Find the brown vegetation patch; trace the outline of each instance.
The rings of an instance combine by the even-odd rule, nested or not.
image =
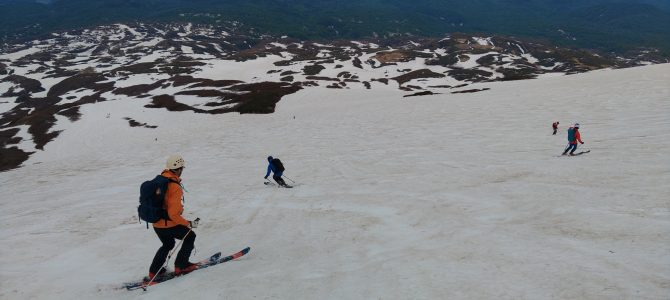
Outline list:
[[[537,75],[535,69],[525,68],[518,69],[508,68],[501,68],[496,70],[505,76],[499,80],[506,81],[530,79],[537,78]]]
[[[310,80],[314,80],[331,81],[339,81],[339,79],[338,78],[334,78],[321,76],[306,76],[306,79]]]
[[[78,121],[81,118],[81,114],[79,110],[80,108],[79,106],[75,106],[70,108],[59,111],[58,114],[66,117],[72,122]]]
[[[175,76],[169,79],[172,81],[174,86],[177,87],[186,85],[194,83],[200,83],[204,81],[206,79],[196,78],[195,78],[189,75],[186,75],[182,76]]]
[[[123,118],[126,120],[128,120],[130,126],[133,127],[141,127],[153,129],[157,128],[159,126],[149,125],[146,123],[141,123],[131,118],[127,117]]]
[[[394,51],[384,52],[379,52],[372,57],[383,64],[388,63],[406,62],[413,59],[412,55],[407,51],[399,50]]]
[[[318,74],[323,70],[326,68],[322,65],[316,64],[313,65],[309,65],[304,67],[303,70],[303,74],[309,76],[317,75]]]
[[[292,64],[292,60],[282,60],[284,61],[279,61],[274,63],[275,66],[290,66]]]
[[[145,94],[154,89],[158,88],[168,80],[161,80],[151,84],[140,84],[123,88],[119,88],[115,89],[112,93],[118,95],[137,96]]]
[[[44,91],[44,88],[42,88],[41,83],[37,80],[18,75],[10,75],[6,77],[0,82],[10,82],[20,87],[24,90],[23,93],[13,93],[10,91],[5,92],[1,97],[16,97],[22,94],[27,93],[35,93]]]
[[[181,91],[175,94],[178,95],[192,95],[200,97],[218,97],[222,99],[226,98],[226,97],[230,98],[238,95],[234,93],[227,93],[222,91],[216,90],[190,90],[186,91]]]
[[[181,75],[175,76],[168,80],[172,81],[174,86],[177,87],[195,83],[192,87],[225,87],[230,86],[236,84],[243,83],[242,81],[236,80],[216,80],[200,78],[195,78],[189,75]]]
[[[33,152],[26,152],[16,147],[4,148],[0,148],[0,172],[10,170],[19,167],[22,163],[26,161]]]
[[[314,81],[304,81],[295,83],[301,86],[308,87],[317,87],[319,86],[318,82]]]
[[[490,88],[484,88],[482,89],[472,89],[460,91],[457,91],[451,92],[452,94],[469,93],[473,93],[483,91],[490,90]]]
[[[6,75],[10,72],[7,69],[7,65],[3,64],[5,63],[0,62],[0,75]]]
[[[280,76],[287,76],[297,74],[299,74],[299,72],[291,71],[285,71],[281,73]]]
[[[447,71],[447,73],[452,77],[460,81],[466,81],[477,82],[484,81],[489,79],[489,77],[493,75],[493,73],[486,71],[475,69],[465,69],[458,68]]]
[[[141,63],[120,67],[112,70],[109,72],[113,75],[119,75],[119,73],[124,74],[136,74],[157,73],[157,70],[154,69],[158,63],[154,62],[144,62],[146,63]]]
[[[352,76],[352,74],[350,72],[346,71],[338,73],[337,77],[340,78],[338,77],[351,78]]]
[[[355,57],[352,62],[354,67],[356,67],[360,69],[363,69],[361,60],[357,57]]]
[[[151,103],[143,106],[149,108],[165,108],[169,111],[182,111],[195,110],[194,108],[188,105],[177,102],[173,96],[169,95],[161,95],[157,96],[154,96]]]
[[[11,129],[4,130],[0,130],[0,147],[4,148],[8,145],[13,144],[18,144],[23,139],[20,137],[15,137],[15,135],[21,130],[18,128],[9,128]]]
[[[227,104],[234,103],[238,103],[234,107],[209,110],[205,110],[193,107],[176,101],[174,97],[170,95],[162,95],[153,97],[152,103],[144,106],[148,108],[165,108],[171,111],[191,111],[198,113],[218,114],[231,112],[248,113],[257,113],[262,114],[274,112],[276,104],[284,96],[296,92],[302,88],[298,85],[289,84],[281,82],[262,82],[258,83],[241,84],[231,87],[230,90],[247,93],[236,93],[224,94],[227,98]],[[216,106],[214,102],[207,104],[207,106]],[[197,93],[203,91],[187,91]]]
[[[79,74],[65,79],[51,87],[47,94],[47,97],[58,97],[63,95],[70,91],[74,91],[79,89],[84,88],[96,91],[100,91],[104,92],[113,90],[114,82],[102,83],[98,84],[98,82],[108,80],[105,76],[95,73],[97,74]]]
[[[194,72],[197,70],[193,67],[206,65],[207,64],[199,61],[189,60],[189,58],[184,58],[180,57],[169,63],[166,63],[158,66],[159,72],[170,74],[189,74]]]
[[[410,97],[419,96],[432,95],[441,94],[439,93],[435,93],[431,91],[421,91],[423,92],[418,92],[413,94],[402,96],[405,97]]]
[[[386,78],[382,78],[378,79],[372,79],[372,81],[376,81],[386,84],[384,85],[388,85],[388,81],[390,81]]]
[[[291,84],[276,82],[262,82],[258,83],[247,84],[234,86],[233,89],[241,91],[248,91],[249,93],[238,95],[236,101],[240,103],[232,109],[242,114],[247,113],[257,113],[262,114],[269,113],[273,113],[277,102],[279,102],[283,96],[294,93],[302,89],[300,86]]]
[[[485,66],[489,66],[494,64],[499,65],[505,64],[502,60],[502,56],[498,54],[488,54],[476,60],[476,62],[480,65]]]
[[[58,132],[47,133],[48,131],[55,123],[57,119],[53,116],[61,109],[57,104],[61,99],[55,97],[39,98],[32,98],[29,96],[20,96],[17,100],[18,105],[13,108],[9,111],[1,115],[0,123],[4,127],[8,127],[22,125],[29,125],[28,131],[33,137],[37,149],[42,149],[45,144],[58,135]]]
[[[419,70],[414,71],[392,78],[390,78],[395,80],[401,85],[405,83],[414,79],[421,78],[442,78],[446,76],[443,74],[437,73],[432,71],[428,69],[421,69]]]
[[[243,81],[237,80],[221,80],[201,79],[203,80],[199,83],[193,85],[192,88],[199,87],[225,87],[237,84],[243,83]]]

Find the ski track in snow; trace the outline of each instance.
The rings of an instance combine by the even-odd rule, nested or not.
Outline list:
[[[32,156],[22,168],[0,173],[3,194],[0,237],[0,299],[164,299],[168,298],[225,299],[666,299],[670,293],[670,185],[670,64],[521,81],[475,84],[472,88],[492,88],[485,93],[440,95],[406,98],[396,89],[359,90],[306,89],[283,98],[273,115],[208,115],[143,108],[150,99],[132,99],[104,102],[81,107],[82,119],[74,123],[58,119],[63,134]],[[219,251],[228,254],[250,245],[252,251],[245,257],[152,287],[148,292],[114,290],[110,287],[145,276],[159,242],[155,234],[136,221],[139,184],[160,172],[166,156],[179,152],[185,157],[186,219],[200,218],[193,261]],[[267,155],[279,156],[287,167],[286,175],[300,184],[292,190],[263,186]],[[579,157],[557,157],[565,147],[565,128],[576,121],[582,123],[583,148],[592,152]],[[124,116],[159,127],[154,130],[129,127]],[[552,137],[550,124],[560,120],[559,134]]]

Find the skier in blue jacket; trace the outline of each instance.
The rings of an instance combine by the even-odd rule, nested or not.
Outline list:
[[[285,187],[289,187],[282,178],[283,173],[284,169],[283,165],[279,159],[276,159],[271,156],[268,156],[267,161],[268,159],[268,163],[267,172],[264,178],[267,179],[271,172],[273,173],[273,179],[281,186]]]

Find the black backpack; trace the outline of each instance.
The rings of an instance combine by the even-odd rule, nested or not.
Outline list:
[[[278,172],[283,172],[285,169],[282,163],[278,158],[274,158],[271,163],[273,164]]]
[[[167,212],[164,208],[164,198],[170,181],[175,182],[175,181],[161,175],[157,175],[153,180],[147,181],[141,184],[138,211],[139,218],[147,222],[147,229],[148,227],[148,223],[154,223],[164,218],[167,226],[167,221],[169,217]]]

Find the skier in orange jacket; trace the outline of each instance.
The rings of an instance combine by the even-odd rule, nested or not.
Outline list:
[[[573,155],[577,148],[577,142],[584,144],[584,143],[581,139],[579,129],[580,125],[577,122],[574,126],[568,129],[568,139],[569,143],[567,147],[564,151],[562,155],[566,155],[570,150],[570,155]]]
[[[199,218],[193,221],[189,221],[182,217],[184,207],[182,203],[183,197],[183,193],[180,176],[181,176],[185,166],[183,158],[178,155],[173,155],[168,158],[166,169],[160,174],[170,180],[165,195],[164,206],[167,212],[168,220],[162,219],[153,224],[154,230],[163,245],[157,251],[150,267],[149,278],[162,275],[166,270],[162,267],[170,251],[175,245],[175,239],[183,240],[182,246],[175,259],[175,273],[179,275],[191,272],[197,268],[196,264],[189,262],[189,258],[194,247],[196,235],[192,229],[197,228]]]

